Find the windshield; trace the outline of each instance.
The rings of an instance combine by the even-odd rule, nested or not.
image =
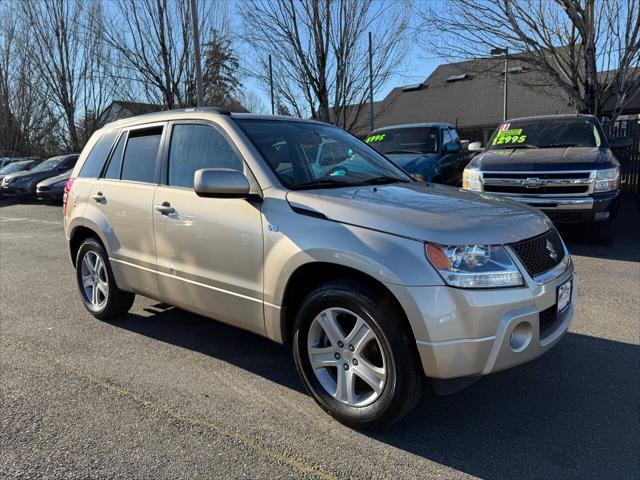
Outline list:
[[[383,154],[406,153],[438,153],[438,128],[434,127],[409,127],[404,128],[385,130],[378,133],[375,132],[364,140],[365,142]]]
[[[0,169],[0,174],[7,174],[16,172],[21,171],[25,169],[29,166],[31,162],[14,162]]]
[[[60,164],[62,163],[63,159],[59,158],[51,158],[41,163],[35,167],[30,171],[35,172],[37,172],[51,170],[55,168]]]
[[[578,118],[534,119],[504,123],[496,131],[489,142],[489,150],[521,148],[551,148],[574,147],[600,147],[602,143],[602,135],[596,123],[589,119]]]
[[[293,121],[238,119],[238,123],[256,146],[271,168],[285,186],[292,189],[311,188],[325,188],[382,183],[406,182],[411,180],[404,172],[353,136],[338,128],[326,125]]]

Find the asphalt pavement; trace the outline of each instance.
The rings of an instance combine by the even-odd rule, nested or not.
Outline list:
[[[36,204],[0,205],[0,478],[9,478],[391,478],[513,478],[640,479],[640,214],[628,203],[618,221],[619,237],[614,247],[599,247],[586,243],[584,232],[563,232],[580,276],[578,308],[569,333],[550,353],[527,365],[489,376],[455,395],[440,397],[427,393],[415,411],[388,432],[372,434],[354,432],[331,419],[306,395],[296,373],[288,346],[281,346],[247,332],[139,297],[129,315],[115,321],[98,321],[86,312],[78,295],[62,229],[61,207]]]

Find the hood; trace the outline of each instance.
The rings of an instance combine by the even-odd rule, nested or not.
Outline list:
[[[39,171],[40,172],[27,171],[17,172],[6,175],[5,178],[7,181],[11,179],[12,182],[15,181],[38,182],[51,177],[54,175],[58,174],[58,171],[54,169],[55,170]]]
[[[609,149],[592,147],[570,147],[568,148],[514,149],[488,150],[474,157],[470,164],[471,167],[478,168],[483,171],[501,170],[518,171],[542,171],[565,170],[586,170],[598,168],[607,168],[607,164],[615,162]]]
[[[46,186],[50,186],[61,181],[65,181],[69,179],[71,175],[73,169],[70,170],[62,174],[49,178],[46,179],[40,182],[39,181],[39,185]]]
[[[550,229],[552,225],[545,215],[530,207],[484,193],[475,193],[440,185],[413,182],[371,187],[351,187],[332,189],[292,191],[286,195],[290,206],[324,215],[330,220],[423,241],[428,241],[443,244],[503,244],[515,242],[541,234]]]

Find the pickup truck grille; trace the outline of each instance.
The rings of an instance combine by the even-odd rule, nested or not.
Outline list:
[[[492,193],[518,195],[572,195],[581,196],[588,195],[591,191],[594,179],[591,171],[578,171],[576,172],[525,172],[521,173],[513,172],[483,172],[482,177],[484,191]]]
[[[556,230],[553,228],[546,233],[533,238],[516,243],[511,245],[529,274],[533,277],[537,276],[552,269],[564,259],[565,253],[563,245],[559,235]]]

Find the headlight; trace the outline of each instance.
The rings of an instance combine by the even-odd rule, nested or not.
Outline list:
[[[620,181],[620,171],[619,167],[616,167],[608,169],[598,170],[596,176],[595,191],[600,192],[615,190],[619,189]]]
[[[504,247],[487,245],[451,245],[447,246],[427,243],[426,248],[426,254],[429,261],[439,272],[447,284],[455,287],[466,288],[491,288],[517,286],[523,285],[523,279],[521,274]]]
[[[481,179],[480,171],[476,169],[471,169],[465,168],[463,172],[462,188],[464,189],[481,192],[483,189]]]

